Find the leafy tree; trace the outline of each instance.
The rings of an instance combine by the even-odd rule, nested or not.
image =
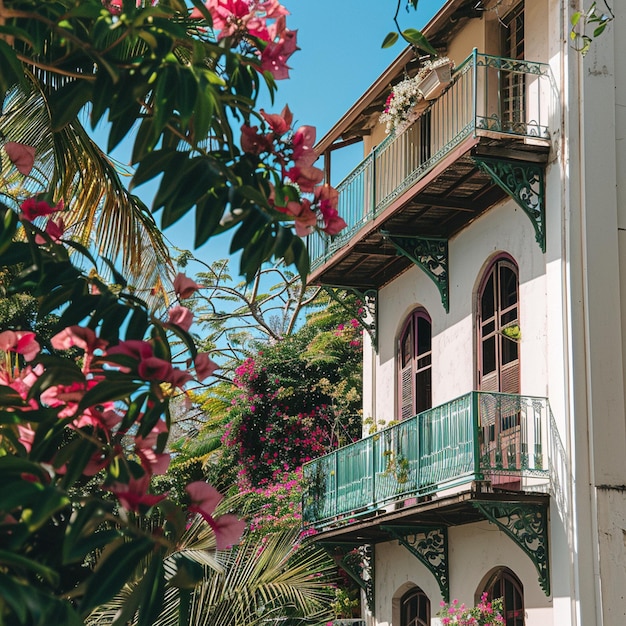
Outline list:
[[[234,227],[233,250],[242,250],[242,270],[250,279],[266,259],[283,259],[305,275],[309,262],[300,236],[319,228],[335,233],[343,224],[336,212],[337,192],[320,184],[320,171],[313,167],[313,128],[291,129],[292,115],[287,107],[277,115],[254,110],[261,87],[274,91],[274,79],[285,77],[287,57],[296,49],[295,34],[286,29],[284,8],[277,3],[252,3],[248,20],[231,22],[195,0],[193,10],[177,0],[155,3],[115,0],[54,1],[4,0],[0,2],[1,186],[0,247],[7,311],[17,302],[10,326],[0,333],[0,452],[0,621],[14,625],[79,624],[117,595],[129,591],[113,623],[153,624],[164,608],[164,595],[178,589],[177,618],[184,623],[192,598],[188,591],[206,575],[194,556],[183,550],[186,526],[197,514],[219,550],[236,541],[244,526],[233,514],[215,514],[219,493],[205,481],[188,478],[170,498],[152,478],[165,471],[171,456],[166,446],[171,424],[170,400],[210,375],[216,366],[189,335],[190,311],[179,303],[195,288],[176,277],[177,299],[161,314],[138,295],[146,293],[128,284],[115,263],[91,254],[85,233],[96,223],[96,238],[107,256],[115,256],[117,242],[135,253],[157,247],[147,257],[127,256],[127,264],[147,279],[140,288],[160,289],[158,230],[150,214],[122,184],[109,153],[125,140],[131,141],[133,187],[154,179],[158,187],[152,209],[161,212],[163,228],[195,209],[197,246],[212,235]],[[94,145],[83,124],[87,120],[92,129],[105,123],[106,153]],[[48,333],[36,326],[50,314],[56,316]]]
[[[4,177],[13,183],[2,192],[17,196],[25,190],[46,193],[56,201],[64,198],[71,207],[65,218],[83,244],[96,219],[96,239],[104,254],[110,256],[126,248],[125,268],[144,278],[142,288],[159,287],[161,265],[155,262],[165,253],[149,211],[132,192],[127,191],[109,157],[94,144],[82,123],[85,113],[92,129],[102,129],[108,154],[126,140],[131,145],[131,189],[154,179],[158,188],[151,209],[161,212],[161,228],[166,228],[194,209],[196,248],[213,235],[236,227],[231,251],[242,250],[241,271],[250,280],[265,261],[275,258],[295,265],[302,276],[308,272],[308,256],[302,240],[291,230],[294,223],[299,236],[319,227],[333,234],[346,225],[337,215],[337,192],[319,184],[324,175],[314,166],[314,127],[291,128],[293,116],[287,107],[280,115],[254,110],[262,87],[274,94],[275,80],[288,77],[287,59],[297,49],[295,33],[286,29],[284,8],[277,3],[252,3],[249,15],[228,19],[195,0],[191,11],[183,0],[140,1],[130,0],[61,0],[43,3],[36,0],[4,0],[0,5],[0,92],[4,104],[0,132],[6,141],[3,171],[19,146],[34,146],[34,173],[24,182],[14,172]]]

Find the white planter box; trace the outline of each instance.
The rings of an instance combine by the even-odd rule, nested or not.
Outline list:
[[[432,100],[438,98],[441,93],[447,88],[451,81],[451,65],[447,64],[438,67],[431,70],[419,84],[419,88],[422,92],[426,100]]]

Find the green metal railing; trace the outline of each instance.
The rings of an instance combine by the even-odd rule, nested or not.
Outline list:
[[[319,232],[308,236],[308,246],[312,269],[325,262],[364,226],[378,215],[398,197],[426,174],[468,136],[493,133],[503,136],[549,139],[549,126],[554,115],[556,98],[549,65],[482,54],[475,51],[453,73],[452,82],[446,91],[437,98],[409,129],[397,136],[392,133],[378,146],[338,185],[339,197],[338,211],[348,226],[338,235],[330,237]]]
[[[477,480],[490,480],[491,484],[520,489],[522,477],[540,482],[548,477],[548,466],[544,454],[544,433],[549,425],[550,408],[546,398],[483,392],[472,392],[447,403],[419,414],[304,465],[303,519],[305,524],[319,527],[342,517],[355,516],[376,510],[389,503],[432,494]]]

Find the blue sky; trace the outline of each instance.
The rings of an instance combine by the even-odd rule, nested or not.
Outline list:
[[[381,44],[386,34],[394,29],[393,17],[396,9],[396,0],[281,0],[291,14],[287,18],[287,28],[298,31],[298,50],[290,59],[290,79],[278,82],[278,91],[273,105],[265,98],[261,105],[267,112],[280,112],[286,103],[293,113],[295,126],[306,124],[316,126],[318,141],[376,79],[381,72],[402,52],[401,42],[388,49],[382,49]],[[443,0],[420,0],[418,12],[405,10],[406,0],[401,0],[400,23],[402,28],[422,28],[443,3]],[[174,245],[184,248],[192,247],[193,212],[165,231],[165,235]],[[227,257],[231,233],[211,240],[193,253],[206,262]],[[235,274],[238,269],[238,263],[232,262],[231,269]],[[140,194],[150,190],[146,187],[137,189]]]

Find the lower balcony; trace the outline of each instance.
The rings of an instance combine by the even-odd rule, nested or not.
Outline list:
[[[473,392],[426,411],[308,463],[304,467],[305,489],[303,497],[303,523],[321,532],[353,525],[365,526],[369,518],[393,513],[395,517],[404,517],[411,509],[425,523],[433,516],[441,517],[442,508],[448,509],[450,523],[467,523],[480,517],[479,511],[474,518],[466,504],[478,485],[483,497],[499,499],[520,501],[525,493],[546,493],[549,486],[546,440],[550,422],[550,408],[546,398],[483,392]]]
[[[449,601],[450,582],[448,527],[484,521],[494,524],[525,552],[535,566],[541,588],[550,596],[548,525],[551,502],[566,520],[569,516],[562,486],[569,472],[566,457],[546,398],[483,392],[473,392],[426,411],[304,465],[303,521],[316,544],[324,548],[364,591],[370,611],[374,606],[374,552],[377,544],[396,540],[427,567],[436,579],[444,600]]]

